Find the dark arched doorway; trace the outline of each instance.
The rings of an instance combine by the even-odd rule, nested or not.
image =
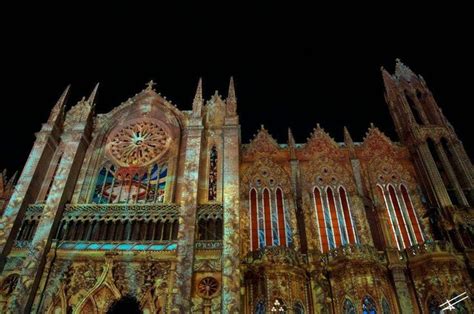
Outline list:
[[[140,308],[140,305],[138,301],[134,296],[126,295],[112,303],[109,308],[107,312],[107,314],[141,314],[143,313]]]

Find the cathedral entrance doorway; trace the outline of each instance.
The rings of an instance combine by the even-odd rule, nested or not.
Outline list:
[[[107,312],[107,314],[141,314],[143,313],[140,308],[140,304],[136,298],[132,296],[126,295],[112,303],[109,308]]]

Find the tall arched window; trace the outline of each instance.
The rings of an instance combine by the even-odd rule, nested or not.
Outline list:
[[[344,187],[340,186],[338,190],[331,187],[321,188],[315,187],[313,191],[313,195],[317,224],[319,230],[319,234],[322,252],[326,252],[331,249],[344,245],[358,243],[358,241],[350,208],[348,196]]]
[[[404,184],[395,185],[391,183],[384,186],[378,185],[377,189],[380,197],[384,202],[386,207],[388,216],[390,220],[392,233],[392,239],[395,240],[398,249],[403,249],[408,247],[417,243],[422,243],[424,239],[421,227],[418,220],[416,213],[407,188]]]
[[[261,189],[252,188],[249,193],[250,236],[251,250],[257,250],[266,246],[290,246],[292,242],[292,235],[290,223],[289,213],[285,205],[284,193],[280,187],[272,188],[265,187]]]
[[[263,314],[267,313],[265,311],[265,302],[263,301],[259,301],[256,305],[255,309],[255,313],[258,314]]]
[[[349,299],[345,299],[344,303],[343,304],[343,314],[356,314],[356,310],[353,303]]]
[[[365,296],[363,299],[362,306],[362,313],[365,314],[377,314],[376,305],[373,299],[369,296]]]
[[[211,149],[210,153],[209,166],[209,172],[208,193],[208,201],[212,201],[216,200],[217,194],[217,156],[218,158],[217,151],[215,144]]]
[[[305,313],[304,308],[301,302],[300,303],[299,301],[295,303],[294,308],[294,313],[297,314],[303,314]]]
[[[382,298],[382,313],[385,314],[391,314],[390,306],[388,302],[385,298]]]
[[[92,200],[93,203],[101,204],[118,203],[160,203],[164,202],[167,173],[168,169],[166,164],[161,165],[153,164],[144,172],[126,173],[118,174],[114,165],[107,165],[101,168],[97,177],[96,186]]]
[[[435,297],[430,297],[427,302],[428,312],[430,314],[439,314],[441,309],[439,306],[440,305],[438,301]]]

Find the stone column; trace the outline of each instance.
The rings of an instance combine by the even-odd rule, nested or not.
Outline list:
[[[405,273],[406,267],[406,263],[404,259],[399,259],[403,256],[395,249],[387,249],[387,258],[389,262],[389,268],[392,275],[398,302],[401,313],[414,313],[415,309],[410,296],[410,292],[408,288],[407,277]]]
[[[463,205],[468,206],[468,203],[466,198],[463,192],[460,184],[457,178],[453,168],[445,152],[443,147],[440,142],[436,142],[436,149],[447,175],[448,175],[449,180],[454,188],[459,202]]]
[[[441,177],[439,173],[432,155],[428,147],[427,143],[421,143],[417,149],[418,155],[421,160],[421,164],[423,165],[424,171],[428,177],[430,184],[439,206],[443,207],[452,206],[451,202]]]
[[[199,168],[203,127],[201,122],[197,120],[192,120],[192,125],[188,126],[187,130],[184,156],[184,170],[182,187],[181,192],[181,211],[179,219],[177,258],[175,289],[172,304],[172,313],[187,313],[191,311],[191,290],[193,270],[195,232],[198,188]]]
[[[240,182],[239,170],[240,160],[240,128],[236,119],[226,119],[226,124],[223,129],[224,143],[223,156],[224,160],[223,171],[223,231],[222,270],[222,300],[221,309],[222,313],[227,313],[232,314],[237,313],[241,313],[240,288],[241,284],[240,267],[240,205],[239,200],[240,194],[239,190]]]

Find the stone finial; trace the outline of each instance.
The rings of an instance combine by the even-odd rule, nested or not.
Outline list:
[[[202,114],[203,99],[202,82],[202,78],[199,78],[197,87],[195,95],[192,106],[193,116],[198,117],[200,117]]]

